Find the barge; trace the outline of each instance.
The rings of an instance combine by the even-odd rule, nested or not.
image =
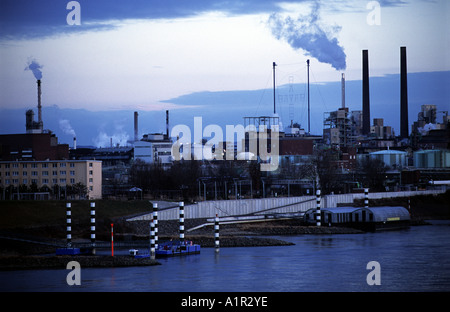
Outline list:
[[[191,241],[171,241],[167,242],[158,244],[158,248],[155,249],[155,256],[158,258],[177,256],[196,254],[199,254],[201,248],[199,244],[195,244]],[[136,258],[143,258],[150,257],[150,253],[140,254],[137,249],[130,249],[129,251],[130,255]]]

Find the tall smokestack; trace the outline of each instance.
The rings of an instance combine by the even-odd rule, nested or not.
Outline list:
[[[42,111],[41,100],[41,80],[39,79],[37,80],[38,92],[38,121],[40,130],[43,130]]]
[[[77,144],[76,137],[74,137],[73,140],[73,149],[76,150],[77,148]]]
[[[367,136],[370,132],[370,108],[369,85],[369,73],[368,54],[368,50],[362,50],[363,62],[363,78],[363,91],[362,89],[363,97],[363,108],[362,106],[363,114],[363,121],[362,134]]]
[[[345,77],[344,73],[342,73],[341,84],[342,101],[342,108],[345,108]]]
[[[139,140],[138,137],[138,113],[136,110],[134,113],[134,141],[138,141]]]
[[[166,110],[166,139],[169,139],[169,110]]]
[[[401,92],[400,99],[401,97],[400,118],[400,134],[402,138],[409,138],[408,123],[408,102],[407,79],[407,66],[406,51],[406,47],[400,47],[401,57],[400,63],[401,69]]]

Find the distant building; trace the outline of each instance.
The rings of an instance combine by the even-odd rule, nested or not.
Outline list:
[[[143,161],[147,163],[159,163],[165,168],[170,167],[173,161],[172,152],[172,140],[163,134],[146,134],[141,141],[134,141],[134,160],[139,160]]]
[[[372,125],[370,129],[371,137],[373,137],[379,139],[388,139],[393,138],[393,132],[391,127],[389,126],[384,126],[384,119],[382,118],[374,118],[373,121],[373,127]]]
[[[420,150],[422,151],[417,151],[413,153],[414,167],[419,168],[450,168],[450,150]]]
[[[86,160],[82,161],[78,160],[47,160],[45,161],[0,161],[0,185],[3,189],[12,186],[16,188],[22,185],[29,187],[35,185],[39,190],[46,185],[50,190],[57,186],[64,188],[70,185],[74,185],[80,183],[86,186],[89,199],[102,199],[102,161]]]
[[[359,161],[363,160],[365,158],[373,159],[377,159],[383,162],[387,167],[392,168],[400,168],[407,167],[408,164],[407,159],[407,153],[403,151],[391,150],[383,150],[374,152],[367,154],[358,154],[357,157]]]
[[[38,161],[43,160],[63,160],[69,158],[69,144],[59,144],[56,136],[50,132],[45,133],[36,133],[16,134],[0,135],[0,160],[4,161],[19,160],[34,160]]]

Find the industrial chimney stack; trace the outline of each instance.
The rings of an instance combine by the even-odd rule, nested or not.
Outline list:
[[[42,114],[41,97],[41,80],[37,80],[38,92],[38,122],[39,128],[42,132],[43,128]]]
[[[362,124],[363,122],[362,133],[364,135],[368,135],[370,132],[370,108],[369,85],[369,73],[368,54],[368,50],[364,50],[362,51],[363,61],[363,87],[362,85],[363,89],[362,91],[363,95],[363,108],[362,106],[363,113],[363,117]]]
[[[409,138],[408,121],[408,102],[407,79],[407,66],[406,51],[406,47],[400,47],[400,65],[401,75],[400,79],[401,79],[400,112],[400,134],[401,138]]]
[[[139,140],[138,133],[138,113],[136,110],[134,113],[134,141],[138,141]]]
[[[341,83],[342,99],[342,108],[345,108],[345,76],[343,72],[342,74]]]
[[[169,110],[166,110],[166,138],[168,141],[169,137]]]

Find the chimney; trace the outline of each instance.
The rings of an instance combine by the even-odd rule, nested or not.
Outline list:
[[[73,140],[73,149],[76,150],[77,146],[76,137],[74,137]]]
[[[38,121],[39,127],[42,132],[43,129],[42,113],[41,98],[41,80],[37,80],[38,92]]]
[[[368,54],[368,50],[362,50],[363,62],[363,78],[363,83],[362,81],[363,87],[362,93],[363,95],[363,103],[362,107],[363,113],[363,121],[362,134],[367,136],[370,132],[370,108],[369,85],[369,73]]]
[[[342,98],[342,108],[345,108],[345,76],[343,72],[342,75],[341,82]]]
[[[169,110],[166,110],[166,138],[168,141],[169,137]]]
[[[401,138],[409,138],[408,123],[408,102],[407,79],[407,66],[406,51],[406,47],[400,47],[401,56],[400,62],[401,78],[400,76],[401,82],[401,90],[400,101],[401,99],[400,108],[400,134]]]
[[[138,141],[139,140],[138,135],[138,113],[136,110],[134,113],[134,141]]]

